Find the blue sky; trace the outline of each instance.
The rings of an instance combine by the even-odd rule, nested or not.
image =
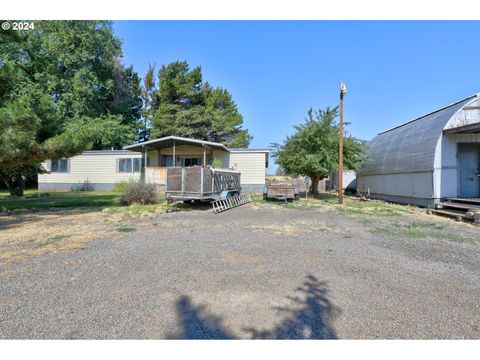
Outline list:
[[[476,40],[480,31],[480,21],[460,22],[422,21],[259,21],[114,21],[114,28],[117,36],[123,39],[124,64],[133,66],[142,77],[149,63],[160,65],[176,60],[187,60],[191,67],[201,66],[204,78],[213,85],[224,87],[230,91],[244,119],[244,125],[254,137],[250,147],[267,147],[273,142],[280,142],[294,131],[293,125],[302,122],[309,107],[316,109],[338,105],[338,88],[341,80],[347,83],[348,93],[345,102],[345,120],[352,124],[346,129],[358,138],[369,140],[381,131],[480,91],[480,50]],[[274,172],[275,166],[272,160],[268,172]]]

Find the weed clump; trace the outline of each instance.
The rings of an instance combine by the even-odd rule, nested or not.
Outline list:
[[[121,195],[120,200],[121,205],[126,205],[139,204],[143,205],[154,204],[158,201],[156,188],[154,184],[146,184],[142,182],[130,182],[125,188]]]

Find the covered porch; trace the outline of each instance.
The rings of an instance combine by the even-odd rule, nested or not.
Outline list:
[[[222,162],[222,167],[229,167],[229,150],[224,144],[172,136],[170,136],[124,147],[129,150],[142,152],[143,161],[142,172],[142,178],[148,183],[164,186],[167,180],[167,168],[175,166],[180,167],[202,166],[211,165],[214,159],[217,158]]]

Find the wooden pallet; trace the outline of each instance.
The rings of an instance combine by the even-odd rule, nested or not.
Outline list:
[[[474,205],[480,206],[480,199],[478,198],[445,198],[446,202],[459,203],[469,204]]]
[[[480,206],[477,202],[478,199],[450,198],[443,202],[435,205],[435,209],[428,209],[427,212],[429,214],[434,214],[451,217],[458,221],[465,220],[472,220],[477,223],[480,223]]]
[[[464,212],[451,210],[431,209],[430,209],[426,211],[429,214],[433,214],[447,216],[453,218],[458,221],[460,221],[467,218]]]

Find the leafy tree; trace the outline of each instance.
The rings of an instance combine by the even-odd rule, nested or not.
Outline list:
[[[109,113],[116,116],[121,116],[117,120],[120,125],[122,125],[122,129],[114,129],[119,131],[117,132],[110,131],[112,138],[107,138],[103,134],[103,142],[96,144],[95,148],[102,149],[111,147],[120,148],[130,143],[143,137],[142,115],[143,107],[142,89],[140,79],[137,73],[134,71],[132,66],[126,68],[120,63],[120,59],[117,57],[113,71],[113,95],[110,101],[105,104],[105,113]]]
[[[135,140],[142,103],[138,76],[131,67],[126,69],[120,64],[121,48],[119,39],[114,36],[110,21],[41,21],[36,23],[35,30],[21,31],[1,31],[0,36],[0,129],[0,170],[3,179],[16,179],[11,181],[19,183],[24,171],[29,172],[44,160],[72,156],[91,148],[99,149],[122,146]]]
[[[328,177],[331,172],[338,171],[339,136],[340,132],[339,126],[336,120],[338,113],[338,106],[332,109],[328,108],[324,110],[314,111],[310,108],[304,123],[293,127],[297,130],[292,136],[288,136],[282,144],[272,144],[273,150],[273,156],[276,160],[277,164],[284,169],[286,173],[296,176],[309,176],[312,182],[311,192],[316,195],[318,194],[318,182],[323,179]],[[353,137],[344,133],[343,160],[345,170],[353,170],[357,169],[363,160],[364,143]]]
[[[10,196],[23,196],[23,191],[25,186],[25,182],[26,178],[31,178],[35,176],[39,173],[43,173],[44,171],[40,165],[37,164],[33,165],[23,165],[11,167],[3,168],[0,171],[0,180],[7,188],[9,190]]]
[[[275,172],[275,175],[278,176],[285,176],[286,174],[284,169],[280,166],[278,166]]]
[[[247,147],[252,138],[246,129],[242,129],[243,119],[229,92],[221,88],[212,88],[207,82],[203,82],[201,68],[197,67],[191,70],[187,62],[176,61],[167,65],[162,65],[158,75],[159,84],[152,97],[151,109],[152,115],[152,137],[160,137],[173,135],[196,138],[211,141],[224,143],[228,146],[235,147]]]

